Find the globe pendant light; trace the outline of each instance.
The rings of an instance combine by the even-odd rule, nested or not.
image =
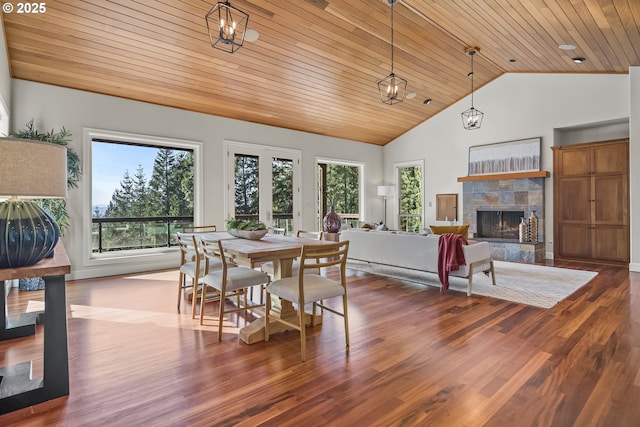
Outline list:
[[[393,19],[393,6],[397,0],[388,0],[388,2],[391,6],[391,73],[386,77],[378,81],[377,83],[381,99],[383,103],[391,105],[403,102],[407,85],[407,80],[394,74],[394,42]]]
[[[475,109],[473,104],[474,84],[473,57],[478,51],[479,53],[479,48],[473,48],[467,51],[468,54],[471,58],[471,71],[469,74],[471,77],[471,108],[465,111],[461,114],[462,118],[463,125],[465,129],[470,130],[479,129],[481,125],[483,118],[484,113],[479,110]]]

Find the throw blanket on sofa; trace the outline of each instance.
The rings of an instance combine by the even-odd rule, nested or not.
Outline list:
[[[464,251],[463,253],[462,245],[468,243],[465,237],[457,234],[449,233],[445,233],[440,236],[438,243],[438,275],[442,285],[441,288],[441,293],[449,289],[449,272],[457,270],[459,266],[465,264]]]

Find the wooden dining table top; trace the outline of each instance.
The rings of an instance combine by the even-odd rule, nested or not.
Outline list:
[[[224,240],[223,244],[225,252],[237,259],[243,259],[247,260],[252,264],[275,260],[290,259],[300,256],[303,245],[321,245],[335,243],[329,241],[321,240],[317,240],[292,236],[267,234],[262,239],[254,240],[239,238],[232,236],[226,232],[207,232],[203,233],[193,233],[199,238],[209,241],[213,241]]]

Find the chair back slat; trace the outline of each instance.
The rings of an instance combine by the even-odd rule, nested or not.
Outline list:
[[[185,233],[201,233],[214,232],[218,231],[216,225],[205,225],[201,226],[186,226],[182,228],[184,234]]]
[[[324,267],[328,267],[336,265],[340,265],[341,269],[346,268],[346,262],[348,251],[349,241],[342,241],[333,243],[320,245],[303,245],[300,258],[300,268],[299,275],[304,274],[304,270],[309,269],[315,269]]]
[[[323,235],[323,231],[316,231],[298,230],[296,236],[302,238],[312,239],[317,240],[322,240]]]

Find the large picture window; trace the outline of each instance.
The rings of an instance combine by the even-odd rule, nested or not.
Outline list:
[[[199,143],[102,131],[85,130],[85,147],[90,155],[85,157],[85,173],[90,175],[88,199],[91,213],[88,227],[90,238],[88,251],[92,254],[90,258],[103,254],[111,256],[125,256],[156,250],[174,245],[173,235],[184,227],[195,223],[199,194],[196,190],[196,166],[195,159],[200,147]]]

